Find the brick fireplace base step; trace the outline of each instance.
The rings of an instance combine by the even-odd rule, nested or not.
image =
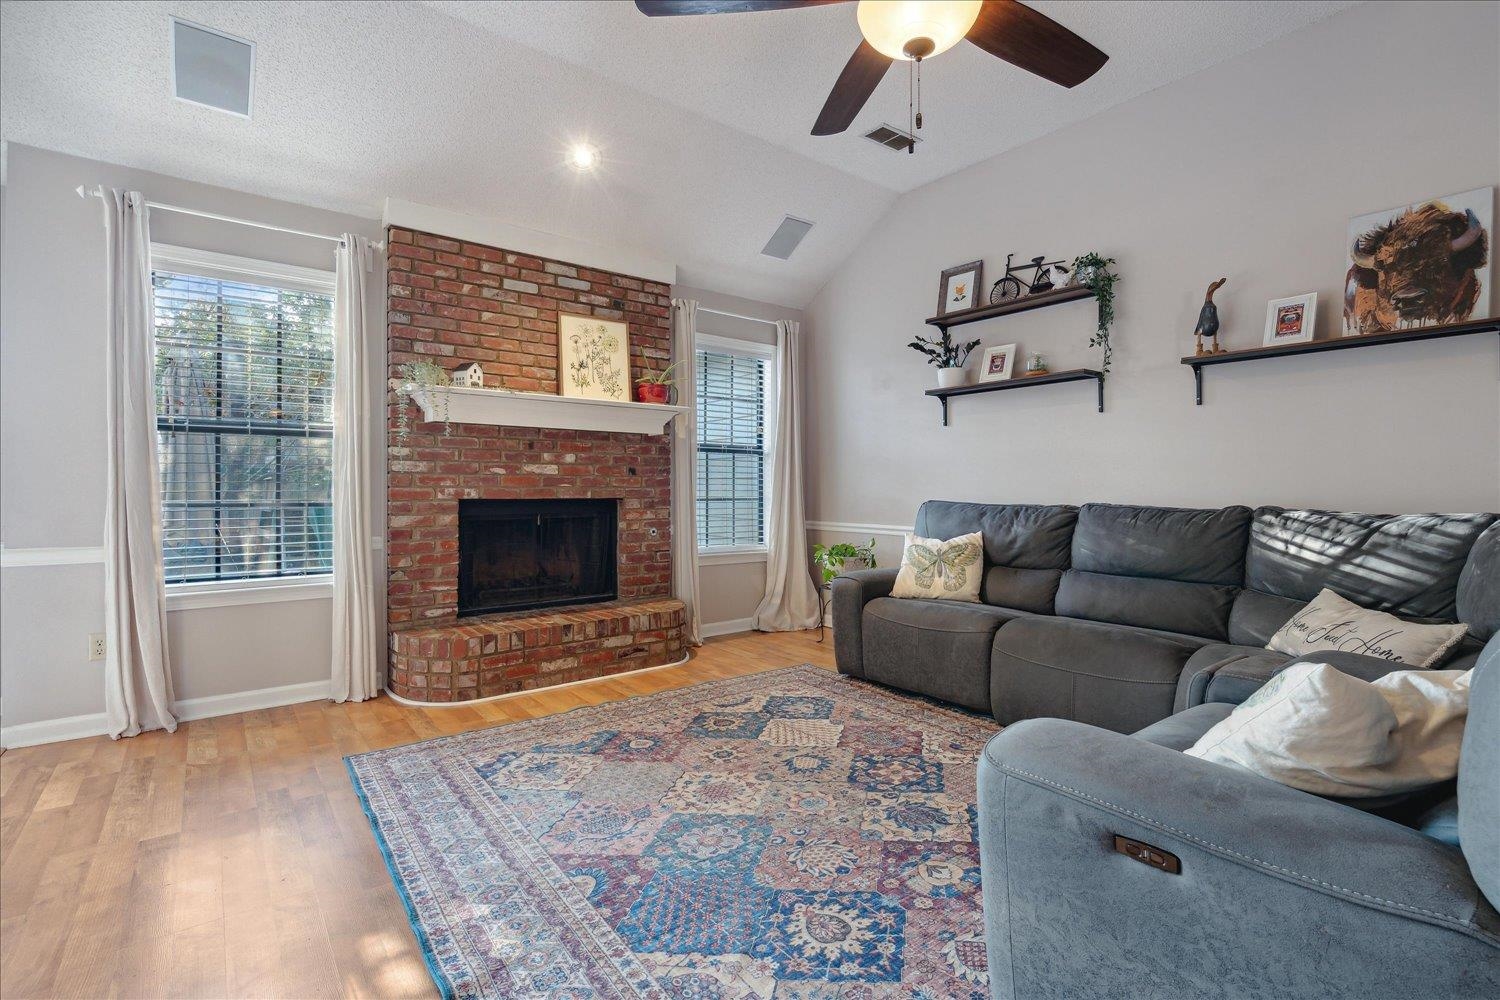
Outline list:
[[[389,690],[399,697],[422,702],[445,703],[467,701],[609,675],[674,662],[683,656],[684,604],[676,599],[618,602],[551,611],[514,613],[469,618],[452,623],[391,632]]]

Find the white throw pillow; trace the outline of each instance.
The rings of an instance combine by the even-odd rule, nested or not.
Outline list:
[[[1333,650],[1356,653],[1378,657],[1415,668],[1428,668],[1438,663],[1466,634],[1467,624],[1421,624],[1408,622],[1386,613],[1364,609],[1326,588],[1277,631],[1265,648],[1298,656]]]
[[[896,598],[921,598],[978,602],[983,566],[982,533],[976,532],[947,540],[929,539],[907,534],[901,563],[892,593]]]
[[[1281,672],[1207,732],[1185,753],[1213,762],[1239,768],[1318,795],[1351,798],[1374,797],[1417,789],[1455,777],[1468,707],[1471,672],[1466,670],[1407,670],[1393,672],[1371,683],[1321,663],[1296,663]]]

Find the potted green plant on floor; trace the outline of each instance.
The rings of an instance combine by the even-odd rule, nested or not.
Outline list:
[[[823,630],[832,580],[843,572],[848,562],[853,561],[860,564],[865,568],[877,568],[875,549],[875,540],[873,536],[866,546],[841,541],[830,546],[818,543],[813,546],[813,561],[820,571],[821,579],[819,590],[819,641],[823,641]]]

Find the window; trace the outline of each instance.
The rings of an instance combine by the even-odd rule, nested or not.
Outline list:
[[[771,348],[701,336],[696,356],[698,458],[696,476],[697,545],[703,551],[765,547],[769,438],[766,419],[770,408]]]
[[[169,584],[209,581],[244,581],[329,574],[332,569],[332,403],[333,383],[332,276],[324,272],[242,260],[221,255],[153,247],[153,276],[156,347],[155,374],[165,576]]]

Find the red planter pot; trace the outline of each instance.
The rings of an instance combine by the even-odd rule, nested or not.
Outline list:
[[[644,403],[665,404],[669,403],[670,386],[666,384],[648,383],[638,383],[636,387],[638,401]]]

